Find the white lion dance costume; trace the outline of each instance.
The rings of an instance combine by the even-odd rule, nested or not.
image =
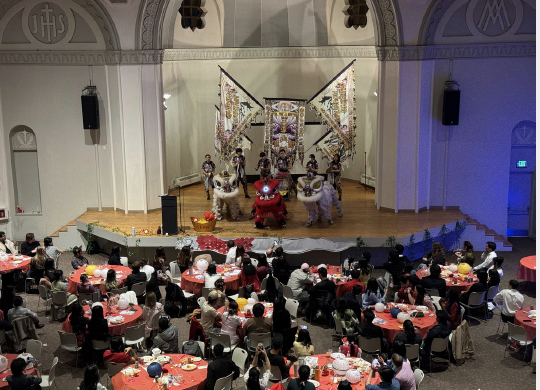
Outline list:
[[[302,201],[308,213],[307,223],[307,227],[310,227],[316,219],[321,220],[323,215],[327,219],[329,224],[333,224],[331,217],[330,208],[332,203],[337,210],[339,217],[342,217],[343,211],[339,200],[332,185],[328,182],[326,182],[322,176],[316,175],[318,176],[309,177],[305,176],[298,179],[297,188],[297,196],[300,201]]]
[[[237,177],[236,173],[230,174],[226,171],[224,171],[213,177],[214,185],[215,186],[213,194],[213,206],[212,211],[216,216],[217,220],[221,220],[224,204],[226,204],[231,217],[235,220],[239,220],[239,216],[243,214],[238,201],[238,197],[239,191]]]

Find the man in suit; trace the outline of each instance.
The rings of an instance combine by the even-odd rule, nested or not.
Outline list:
[[[369,309],[365,309],[363,315],[364,323],[361,323],[358,327],[359,335],[365,338],[371,339],[374,338],[379,338],[381,341],[381,345],[382,351],[388,351],[388,341],[384,338],[382,329],[380,326],[373,324],[373,322],[375,315],[373,311]]]
[[[215,385],[217,380],[225,377],[233,373],[233,380],[237,379],[240,374],[240,370],[238,366],[234,363],[230,357],[223,355],[224,347],[220,344],[216,344],[213,351],[215,358],[207,367],[207,379],[205,387],[205,390],[214,390]]]
[[[425,355],[429,355],[431,351],[431,346],[434,338],[445,338],[451,334],[452,330],[451,326],[448,323],[448,314],[442,310],[437,310],[436,315],[437,325],[430,329],[428,333],[424,339],[420,349],[421,354]]]

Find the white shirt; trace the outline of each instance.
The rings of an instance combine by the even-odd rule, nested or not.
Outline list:
[[[296,269],[298,270],[293,271],[290,276],[287,284],[293,291],[293,298],[297,299],[302,292],[306,284],[312,284],[314,279],[309,277],[309,273],[303,272],[305,271],[301,269]]]
[[[502,302],[502,314],[509,316],[515,316],[515,312],[523,308],[524,296],[515,289],[506,289],[501,291],[494,297],[493,302],[496,303]]]
[[[154,271],[154,269],[153,267],[149,265],[144,265],[140,270],[140,271],[145,273],[147,277],[147,282],[150,281],[152,275]]]
[[[215,281],[222,278],[223,277],[219,274],[212,275],[204,274],[205,286],[207,288],[214,288],[215,286]]]
[[[496,270],[498,271],[500,277],[504,276],[503,275],[503,270],[504,269],[500,268]],[[494,269],[494,265],[492,265],[488,270],[488,271],[492,269]]]
[[[492,265],[494,258],[498,256],[497,255],[495,251],[493,251],[488,254],[485,253],[487,252],[483,252],[481,256],[482,263],[474,268],[474,270],[477,270],[483,268],[488,268]]]
[[[236,260],[236,246],[231,248],[230,248],[226,256],[226,260],[225,264],[227,264],[234,265]]]
[[[260,389],[262,390],[266,390],[268,387],[268,382],[271,377],[272,379],[272,375],[270,371],[269,370],[264,373],[265,374],[260,375],[259,383],[260,385]],[[251,366],[246,372],[244,376],[244,379],[246,383],[249,378],[249,372],[251,368]]]

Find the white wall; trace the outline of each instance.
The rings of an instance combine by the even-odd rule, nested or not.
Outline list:
[[[219,64],[263,105],[264,97],[273,98],[298,98],[309,99],[349,63],[352,59],[321,59],[273,59],[255,60],[187,61],[167,62],[163,63],[163,77],[164,93],[171,94],[165,114],[167,170],[167,183],[171,184],[175,178],[199,172],[206,153],[214,154],[215,109],[214,105],[219,103],[217,84],[219,80]],[[357,119],[357,155],[349,168],[345,170],[344,177],[359,180],[364,168],[364,149],[368,151],[368,175],[375,176],[376,158],[376,136],[377,101],[373,93],[377,87],[378,61],[374,59],[358,59],[355,64]],[[305,151],[324,133],[325,126],[308,126],[305,133]],[[259,150],[252,145],[252,150],[247,152],[247,174],[256,174],[255,167],[258,157]],[[246,132],[258,147],[262,147],[264,126],[257,126]],[[308,110],[306,117],[307,121],[317,120],[314,113]],[[306,171],[295,163],[292,173],[302,173]],[[214,158],[218,170],[226,168]],[[306,155],[305,164],[309,154],[316,151],[314,146]],[[326,165],[316,152],[321,167]],[[263,122],[263,114],[257,117],[257,122]]]

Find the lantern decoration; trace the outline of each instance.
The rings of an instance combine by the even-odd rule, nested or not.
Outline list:
[[[451,264],[448,268],[449,271],[453,273],[457,271],[458,270],[458,266],[455,264]]]
[[[397,317],[402,311],[398,308],[392,308],[390,311],[391,317],[393,318],[397,318]]]
[[[2,372],[7,369],[8,365],[8,360],[5,356],[1,355],[0,356],[0,372]]]
[[[471,269],[470,265],[467,263],[460,263],[458,267],[457,266],[457,270],[460,274],[465,275],[469,273]]]
[[[346,372],[346,378],[351,384],[355,384],[361,381],[362,375],[358,370],[354,369],[351,369]]]
[[[155,378],[161,375],[162,373],[162,368],[161,364],[157,363],[158,362],[154,362],[149,365],[148,364],[147,370],[148,376],[152,378]]]
[[[345,375],[349,368],[349,362],[345,359],[335,359],[332,365],[332,367],[335,373],[342,376]]]
[[[98,267],[95,265],[88,265],[85,270],[86,274],[93,276],[94,272]]]
[[[397,315],[397,321],[402,324],[403,323],[407,320],[410,320],[410,317],[408,313],[402,312]]]
[[[126,298],[122,297],[118,300],[117,304],[118,308],[122,310],[124,310],[128,307],[129,303],[129,302]]]
[[[385,305],[382,303],[380,302],[375,304],[375,311],[380,313],[384,312],[385,308]]]
[[[202,272],[206,271],[209,265],[208,261],[204,259],[201,259],[197,261],[196,266],[198,270]]]
[[[244,298],[240,298],[236,299],[236,304],[237,302],[240,311],[243,311],[244,307],[248,304],[248,301]]]

